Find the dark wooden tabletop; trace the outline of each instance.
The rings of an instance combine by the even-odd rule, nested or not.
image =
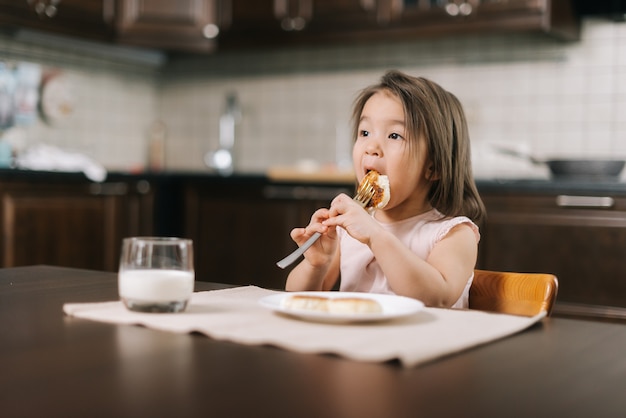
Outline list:
[[[394,363],[360,363],[329,355],[306,355],[266,346],[247,346],[213,340],[201,335],[178,335],[131,326],[105,324],[65,316],[62,311],[63,303],[117,300],[117,276],[112,273],[43,266],[0,269],[0,417],[188,416],[219,417],[518,417],[623,417],[626,412],[626,325],[551,317],[519,334],[411,369],[405,369]],[[196,290],[209,290],[225,287],[216,283],[197,282]]]

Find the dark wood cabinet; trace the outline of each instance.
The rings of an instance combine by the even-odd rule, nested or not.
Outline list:
[[[219,31],[219,15],[218,2],[225,2],[229,0],[194,0],[160,1],[119,0],[0,0],[0,26],[11,28],[25,28],[84,39],[167,50],[174,50],[196,52],[212,52],[215,46],[215,38]]]
[[[584,192],[569,190],[562,192],[546,192],[544,188],[560,189],[549,183],[542,184],[518,191],[515,186],[490,186],[487,191],[479,186],[488,211],[487,221],[481,226],[478,267],[491,270],[553,273],[559,278],[560,284],[555,313],[595,318],[610,316],[626,320],[626,256],[626,196],[622,193]],[[320,207],[326,206],[340,192],[351,194],[354,186],[343,185],[276,182],[261,178],[237,177],[228,178],[212,177],[184,181],[182,185],[182,235],[193,239],[196,251],[196,279],[203,281],[216,280],[239,285],[251,284],[271,288],[283,288],[289,269],[281,270],[274,264],[297,247],[288,234],[294,227],[307,225],[313,212]]]
[[[241,182],[231,180],[227,181],[190,182],[185,185],[185,236],[192,238],[194,242],[196,262],[196,280],[215,281],[241,285],[252,284],[264,287],[283,289],[289,269],[282,270],[276,266],[276,262],[298,247],[290,237],[290,232],[294,227],[307,225],[314,211],[323,206],[327,207],[331,199],[341,192],[353,193],[351,189],[332,186],[307,186],[283,184],[269,184],[265,181],[253,182],[248,179]]]
[[[274,0],[258,0],[254,1],[244,0],[231,0],[224,6],[228,8],[227,19],[222,25],[222,32],[220,35],[220,48],[225,45],[230,46],[238,45],[241,46],[248,46],[272,41],[276,42],[284,34],[281,28],[273,7]]]
[[[114,174],[104,183],[94,183],[77,174],[15,172],[0,169],[0,267],[45,264],[113,271],[117,270],[122,237],[142,235],[183,236],[194,241],[196,280],[243,285],[250,284],[268,288],[283,289],[289,271],[278,268],[275,263],[297,247],[289,235],[292,228],[307,225],[314,211],[327,205],[339,193],[353,194],[355,185],[341,183],[303,182],[270,180],[263,175],[236,175],[228,177],[187,173],[134,175]],[[558,182],[513,182],[509,184],[494,182],[479,183],[478,187],[487,208],[487,219],[481,226],[478,268],[491,270],[554,273],[560,281],[554,315],[626,320],[626,191],[621,184],[595,185],[562,184]]]
[[[209,53],[216,49],[251,48],[262,46],[275,46],[405,40],[453,34],[540,31],[568,40],[579,39],[580,19],[575,13],[573,1],[567,0],[304,0],[190,0],[168,1],[116,0],[0,0],[0,27],[27,28],[81,38],[174,51]]]
[[[220,47],[270,45],[298,45],[314,43],[404,40],[456,34],[516,32],[544,32],[566,40],[577,40],[580,35],[580,20],[575,11],[572,1],[562,0],[356,0],[231,0],[230,24],[225,26],[220,39]]]
[[[232,0],[230,24],[226,26],[220,40],[220,48],[247,47],[259,45],[297,45],[302,43],[344,39],[358,35],[357,30],[370,30],[378,28],[378,21],[384,13],[386,1],[348,0]]]
[[[438,1],[403,0],[400,6],[393,10],[389,29],[399,36],[410,34],[436,35],[462,33],[543,32],[564,40],[578,40],[580,36],[580,19],[576,12],[574,2],[567,0],[462,0]]]
[[[215,47],[215,39],[219,33],[217,0],[188,0],[166,1],[117,0],[117,8],[115,12],[115,18],[117,33],[117,40],[122,43],[168,50],[180,50],[192,52],[211,52]]]
[[[54,33],[61,35],[111,42],[114,38],[114,30],[112,17],[113,9],[112,0],[0,0],[0,26],[12,28],[26,28]]]
[[[594,193],[589,195],[584,193],[564,194],[553,193],[545,194],[533,193],[511,194],[506,193],[492,194],[482,194],[488,213],[487,220],[481,230],[480,258],[479,267],[494,270],[553,273],[560,279],[557,304],[569,311],[585,315],[603,314],[597,306],[616,307],[613,311],[626,318],[626,197]]]
[[[0,185],[0,211],[2,244],[0,258],[0,266],[5,267],[45,264],[113,271],[117,270],[122,238],[127,236],[150,235],[152,231],[153,192],[146,180],[99,183],[91,183],[85,180],[46,181],[13,181],[1,180]]]

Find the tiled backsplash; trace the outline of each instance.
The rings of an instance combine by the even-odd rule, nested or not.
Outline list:
[[[626,24],[588,17],[583,23],[582,41],[566,44],[543,36],[507,36],[469,37],[378,45],[220,54],[200,59],[177,60],[162,68],[130,63],[123,65],[105,57],[85,58],[70,51],[51,52],[43,48],[0,38],[0,59],[25,59],[63,68],[73,82],[79,104],[75,115],[62,126],[49,126],[42,122],[27,131],[28,141],[42,141],[87,152],[109,168],[125,168],[143,164],[146,159],[148,127],[158,118],[167,124],[167,167],[173,169],[206,170],[202,156],[218,147],[218,122],[228,93],[235,92],[241,104],[243,118],[237,127],[236,166],[243,171],[261,171],[272,165],[287,165],[303,159],[313,159],[320,163],[334,163],[350,155],[349,123],[352,101],[360,89],[376,81],[387,68],[394,68],[433,79],[458,96],[468,112],[477,176],[543,175],[541,171],[522,160],[495,154],[489,145],[493,142],[527,150],[539,157],[568,156],[626,157]]]
[[[158,116],[159,72],[153,65],[132,57],[142,52],[89,44],[69,42],[63,49],[30,41],[16,40],[8,36],[0,36],[0,60],[12,63],[23,61],[40,63],[45,72],[60,70],[66,80],[73,103],[73,112],[68,119],[49,124],[41,116],[34,125],[26,128],[14,128],[4,135],[22,147],[43,143],[67,150],[87,154],[110,169],[125,169],[144,164],[147,132],[150,125]]]

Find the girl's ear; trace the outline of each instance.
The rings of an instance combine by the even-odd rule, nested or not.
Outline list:
[[[427,180],[431,181],[435,181],[440,179],[440,175],[439,173],[434,171],[433,164],[429,162],[425,172],[425,176]]]

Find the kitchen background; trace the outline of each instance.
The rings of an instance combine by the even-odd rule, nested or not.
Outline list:
[[[497,154],[490,145],[502,144],[543,157],[626,157],[626,23],[595,17],[584,18],[580,42],[560,42],[544,35],[476,36],[381,44],[220,53],[206,57],[168,60],[157,51],[108,46],[81,41],[60,41],[55,37],[23,32],[18,36],[0,34],[0,61],[11,67],[23,62],[40,64],[44,80],[57,79],[53,93],[47,100],[47,116],[5,131],[3,139],[19,152],[41,143],[88,155],[111,171],[135,171],[147,168],[149,141],[165,129],[165,168],[174,170],[209,171],[204,162],[205,154],[218,148],[219,119],[229,94],[235,94],[243,114],[236,129],[235,164],[239,172],[262,172],[271,167],[311,162],[323,167],[345,167],[350,152],[349,121],[352,101],[360,89],[376,81],[386,69],[394,68],[433,79],[458,96],[467,111],[473,143],[476,177],[547,177],[546,169],[517,158]]]

